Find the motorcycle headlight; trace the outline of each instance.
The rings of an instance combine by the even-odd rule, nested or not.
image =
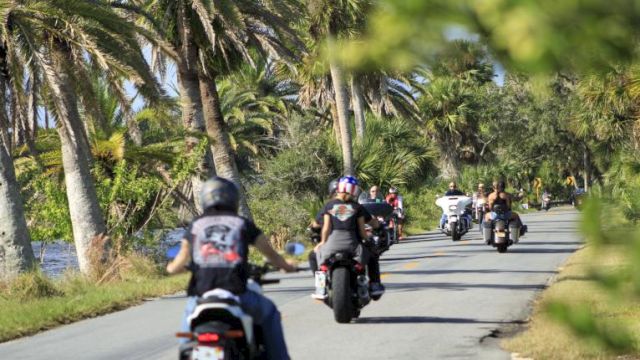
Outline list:
[[[449,208],[449,210],[456,210],[457,208],[457,206],[455,205],[450,205]]]

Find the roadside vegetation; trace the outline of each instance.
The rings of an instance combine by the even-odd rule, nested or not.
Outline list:
[[[616,248],[610,249],[607,254],[588,246],[575,253],[561,269],[554,282],[535,303],[533,313],[524,331],[513,338],[502,341],[505,349],[518,354],[518,358],[549,359],[620,359],[620,351],[611,350],[611,345],[624,346],[628,356],[623,358],[636,358],[640,352],[640,326],[637,321],[640,316],[640,301],[627,297],[611,298],[609,291],[594,279],[592,270],[595,266],[602,272],[611,274],[629,266],[628,257],[623,254],[624,249]],[[574,308],[571,321],[580,326],[577,334],[557,320],[565,316],[558,304],[566,304]],[[622,326],[629,331],[625,333],[619,332]],[[604,339],[598,335],[605,335]],[[590,318],[589,313],[594,315]]]
[[[188,280],[187,276],[166,277],[154,263],[146,259],[137,257],[121,259],[118,271],[111,270],[111,279],[98,281],[93,278],[87,278],[76,272],[71,271],[56,279],[52,279],[37,271],[24,273],[9,281],[0,282],[0,342],[28,335],[57,326],[123,309],[140,303],[148,299],[179,292],[184,289]]]

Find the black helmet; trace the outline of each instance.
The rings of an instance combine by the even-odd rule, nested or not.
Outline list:
[[[506,187],[505,181],[501,180],[499,182],[498,180],[497,187],[498,191],[504,191]]]
[[[237,212],[239,207],[239,193],[238,188],[232,181],[216,176],[206,181],[203,185],[200,195],[200,203],[203,209],[206,210],[213,208],[220,210],[224,210]]]
[[[333,179],[328,185],[328,190],[329,196],[333,196],[337,190],[339,179]]]

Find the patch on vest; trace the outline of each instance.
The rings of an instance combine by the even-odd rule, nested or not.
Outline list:
[[[351,204],[336,204],[327,212],[331,215],[337,218],[341,221],[345,221],[349,219],[354,215],[356,211],[355,210]]]

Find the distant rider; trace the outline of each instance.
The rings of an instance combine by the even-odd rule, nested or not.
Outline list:
[[[367,249],[361,244],[360,239],[365,239],[367,235],[364,227],[368,213],[361,205],[353,200],[358,192],[358,184],[357,179],[351,176],[344,176],[339,181],[335,198],[327,202],[324,208],[324,214],[321,241],[314,249],[318,258],[318,264],[322,264],[332,255],[341,251],[349,251],[361,264],[367,264],[369,274],[371,295],[376,296],[384,294],[384,288],[380,281],[380,275],[379,264],[376,257],[371,255]]]
[[[191,223],[181,242],[181,248],[175,259],[167,265],[167,273],[172,274],[183,272],[188,268],[191,272],[191,278],[188,285],[187,294],[188,298],[182,322],[182,331],[190,332],[187,320],[195,308],[197,298],[206,292],[215,289],[224,289],[239,297],[242,309],[253,318],[255,324],[261,327],[268,359],[289,359],[281,324],[280,314],[273,302],[262,295],[247,289],[248,271],[248,245],[253,245],[275,266],[288,272],[296,271],[295,267],[280,256],[271,246],[268,239],[252,221],[238,215],[239,193],[235,184],[226,179],[215,177],[205,182],[200,197],[204,212]]]
[[[464,192],[458,189],[456,182],[453,181],[449,183],[448,189],[445,193],[444,196],[464,196],[465,194]],[[447,214],[443,213],[441,217],[440,224],[440,228],[444,228],[447,218]]]
[[[511,220],[509,221],[516,221],[520,229],[520,237],[527,231],[527,227],[522,222],[518,214],[512,210],[512,195],[505,191],[506,185],[504,181],[499,181],[494,183],[494,192],[488,195],[487,201],[490,211],[485,214],[486,227],[491,227],[492,221],[496,219],[497,215],[494,211],[494,206],[499,205],[505,209],[505,216]],[[490,240],[485,238],[485,243]]]
[[[403,198],[399,193],[397,188],[393,186],[389,188],[385,201],[393,207],[397,215],[398,236],[398,240],[403,239],[403,227],[404,219]]]

